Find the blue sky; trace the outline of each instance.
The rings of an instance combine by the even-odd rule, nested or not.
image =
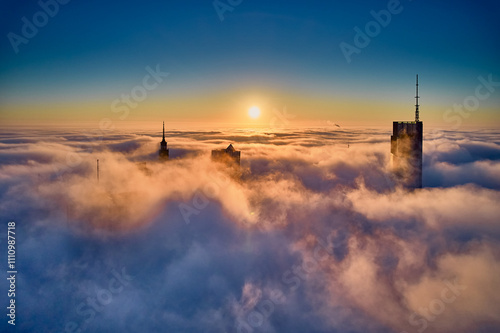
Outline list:
[[[465,1],[400,1],[401,13],[392,16],[390,24],[382,29],[359,54],[353,54],[351,64],[347,62],[339,47],[341,42],[354,44],[354,26],[363,29],[373,18],[369,12],[387,9],[388,1],[353,1],[348,3],[336,1],[243,1],[225,14],[222,22],[211,1],[126,1],[110,3],[74,0],[59,7],[59,12],[26,44],[21,44],[16,55],[6,34],[12,32],[21,35],[22,17],[31,18],[42,8],[34,1],[23,3],[5,0],[0,28],[2,33],[0,64],[0,105],[5,112],[13,112],[15,106],[100,101],[110,101],[143,78],[145,67],[160,64],[162,69],[170,73],[168,84],[153,92],[157,99],[183,96],[186,100],[208,95],[213,96],[237,90],[267,94],[271,100],[278,94],[300,96],[311,99],[346,98],[354,103],[365,100],[393,100],[412,104],[414,75],[419,72],[423,85],[424,103],[441,109],[470,95],[477,85],[477,77],[492,74],[496,79],[500,76],[499,4],[493,1],[477,3]],[[480,106],[488,113],[499,104],[498,93]],[[214,101],[214,110],[223,106]],[[308,109],[313,118],[320,115]],[[298,115],[305,114],[307,110],[297,110]]]

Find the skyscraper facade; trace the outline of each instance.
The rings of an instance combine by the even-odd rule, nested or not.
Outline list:
[[[416,93],[416,100],[415,121],[393,121],[393,134],[391,137],[391,151],[393,168],[401,183],[408,188],[422,188],[422,168],[423,152],[422,148],[423,138],[423,122],[419,120],[418,85],[418,76],[417,74]]]

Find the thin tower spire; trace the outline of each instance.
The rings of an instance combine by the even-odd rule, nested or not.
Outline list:
[[[418,98],[419,100],[418,88],[419,84],[418,83],[418,73],[416,76],[416,102],[415,121],[418,122],[419,122],[419,107]]]
[[[99,159],[97,159],[97,182],[99,182]]]
[[[160,148],[159,153],[160,159],[163,159],[168,160],[169,152],[169,151],[167,148],[167,143],[165,139],[165,125],[163,120],[163,138],[161,142],[160,143]]]

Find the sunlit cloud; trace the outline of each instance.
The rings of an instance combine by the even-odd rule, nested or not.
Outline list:
[[[273,332],[336,331],[369,332],[492,332],[500,325],[498,296],[491,291],[500,283],[498,209],[499,194],[498,173],[500,148],[495,140],[483,144],[485,137],[498,138],[498,133],[431,132],[424,142],[424,189],[411,191],[400,188],[390,172],[389,133],[385,131],[331,127],[286,131],[245,130],[166,131],[171,157],[167,163],[158,161],[159,133],[109,133],[99,139],[77,130],[12,132],[0,138],[0,179],[2,220],[15,220],[19,226],[19,262],[23,267],[18,276],[23,282],[18,298],[33,319],[23,324],[24,330],[63,331],[68,324],[88,332],[108,328],[184,331]],[[210,150],[226,147],[230,142],[242,153],[241,168],[237,175],[210,159]],[[109,281],[122,269],[131,277],[118,292],[110,292]],[[113,298],[95,310],[86,300],[107,293]],[[43,295],[43,307],[32,299],[32,295]],[[100,159],[100,176],[97,182],[96,159]],[[55,318],[48,311],[60,313]]]

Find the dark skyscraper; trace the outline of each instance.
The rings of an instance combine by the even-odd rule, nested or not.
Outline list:
[[[168,160],[169,158],[169,151],[167,148],[167,143],[165,139],[165,132],[164,121],[163,124],[163,138],[160,144],[159,156],[160,160]]]
[[[418,85],[418,76],[417,74],[416,89],[416,100],[415,121],[406,121],[408,122],[397,121],[393,122],[393,134],[391,137],[391,150],[393,167],[396,174],[406,188],[422,188],[422,153],[423,131],[423,123],[419,120]]]
[[[212,160],[217,161],[225,162],[229,164],[235,164],[240,165],[240,156],[241,152],[240,151],[236,151],[232,144],[230,144],[226,149],[212,150]]]

